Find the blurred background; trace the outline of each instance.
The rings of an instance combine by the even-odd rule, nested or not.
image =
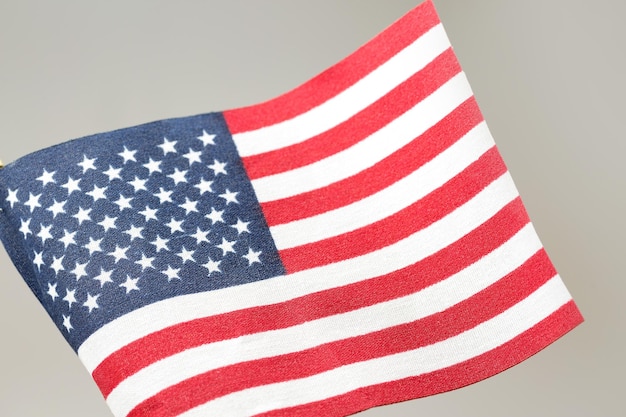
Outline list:
[[[526,362],[481,383],[449,393],[358,413],[361,417],[404,416],[624,416],[625,291],[626,173],[624,132],[626,75],[626,2],[618,0],[553,0],[541,2],[505,0],[434,0],[435,5],[502,154],[514,178],[543,243],[585,317],[587,322]],[[6,163],[28,153],[73,138],[161,119],[229,109],[266,100],[295,87],[343,58],[421,2],[417,0],[110,1],[106,2],[0,0],[0,158]],[[0,415],[10,417],[112,417],[93,381],[1,250],[0,325],[3,332],[0,354]]]

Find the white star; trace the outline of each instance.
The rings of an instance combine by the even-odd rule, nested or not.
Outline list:
[[[66,289],[66,294],[63,298],[64,301],[68,302],[68,308],[72,309],[71,308],[72,304],[77,302],[77,301],[75,297],[75,289],[70,291],[69,289]]]
[[[113,271],[113,270],[109,271],[105,271],[102,267],[101,270],[100,274],[94,277],[93,279],[99,281],[102,289],[105,283],[110,282],[112,283],[111,275]]]
[[[76,244],[74,237],[76,233],[76,232],[69,233],[67,230],[64,230],[64,235],[63,237],[59,239],[63,244],[64,242],[65,250],[71,244]]]
[[[83,170],[83,174],[87,172],[90,169],[96,169],[94,163],[96,160],[96,158],[91,159],[84,155],[83,157],[83,161],[77,164],[77,165],[81,166]]]
[[[162,188],[160,188],[160,192],[159,193],[155,193],[155,196],[159,198],[160,199],[160,203],[163,204],[165,202],[172,202],[171,195],[174,192],[172,191],[166,191]]]
[[[81,180],[79,179],[75,180],[70,177],[68,177],[68,181],[64,184],[63,183],[62,187],[67,189],[68,193],[68,197],[73,191],[81,191],[81,190],[78,184]]]
[[[186,215],[190,214],[192,212],[198,212],[197,205],[197,201],[192,201],[188,198],[186,196],[186,203],[179,205],[180,207],[185,209],[186,211]]]
[[[176,255],[182,259],[182,263],[184,263],[187,261],[194,261],[193,257],[194,253],[194,251],[190,251],[183,247],[182,246],[181,252]]]
[[[41,266],[44,265],[43,256],[43,252],[38,252],[34,251],[35,256],[33,262],[37,267],[39,272],[40,270],[41,272]]]
[[[39,199],[41,195],[42,194],[34,195],[31,193],[29,193],[29,197],[28,201],[27,201],[23,204],[30,207],[31,214],[37,207],[41,207],[41,204],[39,203]]]
[[[62,264],[63,258],[64,260],[64,255],[62,255],[62,256],[58,258],[53,256],[53,262],[51,266],[51,267],[55,272],[58,276],[58,274],[61,270],[65,270],[64,266]]]
[[[124,287],[126,290],[126,294],[133,290],[139,290],[137,283],[139,279],[138,277],[134,279],[129,276],[127,276],[127,278],[125,282],[119,285],[120,287]]]
[[[199,163],[203,163],[201,161],[200,155],[203,153],[200,151],[193,151],[191,148],[188,153],[184,154],[183,157],[187,158],[190,166],[195,162]]]
[[[24,238],[25,238],[29,235],[27,234],[32,234],[32,232],[30,229],[30,224],[31,220],[30,218],[25,221],[20,219],[21,223],[21,225],[19,229],[20,232],[24,234]]]
[[[180,270],[181,269],[175,269],[168,265],[168,269],[167,270],[162,272],[164,274],[168,277],[168,281],[170,281],[173,279],[180,279],[179,275],[178,274]]]
[[[196,239],[196,243],[197,245],[201,243],[202,242],[206,242],[208,243],[209,241],[207,237],[210,232],[211,231],[205,231],[203,232],[198,226],[196,233],[191,235],[190,236]]]
[[[161,161],[155,161],[151,158],[150,158],[148,163],[142,165],[145,167],[149,170],[149,175],[153,173],[154,172],[161,172],[161,168],[160,167]]]
[[[63,314],[63,321],[62,325],[65,327],[68,332],[68,333],[73,329],[72,325],[70,321],[70,315],[67,316]]]
[[[239,204],[239,203],[236,197],[239,192],[232,192],[228,189],[226,189],[224,193],[218,196],[226,200],[226,205],[233,203]]]
[[[117,219],[118,218],[112,217],[107,216],[106,214],[104,218],[101,222],[97,223],[103,227],[105,232],[111,229],[115,229],[116,228],[115,223]]]
[[[6,199],[11,205],[11,208],[13,208],[14,204],[20,201],[19,200],[17,197],[18,188],[14,190],[8,189],[8,195]]]
[[[155,240],[150,243],[156,246],[156,252],[158,253],[159,251],[164,250],[168,251],[169,249],[167,245],[169,241],[168,239],[164,239],[159,236],[157,236]]]
[[[99,306],[97,303],[97,299],[99,298],[100,294],[96,294],[95,296],[91,296],[88,292],[87,296],[87,300],[83,303],[83,306],[88,307],[89,311],[89,313],[91,313],[93,309],[99,308]]]
[[[94,186],[93,190],[86,193],[86,194],[91,196],[93,198],[94,202],[100,199],[107,199],[105,192],[107,190],[107,186],[102,188],[95,185]]]
[[[150,220],[151,219],[159,221],[156,215],[157,211],[157,209],[153,209],[148,207],[146,207],[146,209],[142,211],[138,212],[141,214],[145,217],[145,220],[146,222]]]
[[[50,295],[53,301],[59,296],[57,292],[57,284],[59,283],[55,283],[53,286],[51,283],[48,283],[48,287],[47,294]]]
[[[181,226],[183,222],[182,220],[180,221],[176,221],[176,220],[172,218],[170,222],[166,224],[171,230],[171,234],[172,234],[177,231],[184,232],[184,231]]]
[[[163,144],[157,146],[160,147],[163,151],[164,155],[165,155],[170,152],[175,153],[176,153],[175,146],[176,142],[178,141],[169,141],[164,136],[164,140]]]
[[[41,227],[40,232],[36,235],[42,240],[42,244],[45,245],[46,240],[50,239],[54,239],[50,232],[52,225],[47,226],[41,225]]]
[[[214,134],[208,134],[203,128],[202,135],[203,136],[199,136],[196,138],[200,140],[203,142],[204,146],[211,144],[211,145],[215,145],[214,138],[217,136]]]
[[[201,195],[207,192],[211,193],[213,191],[212,187],[213,181],[208,181],[204,179],[201,179],[199,184],[195,185],[194,187],[199,189]]]
[[[247,259],[249,263],[249,266],[255,263],[261,263],[259,257],[262,253],[262,251],[255,251],[250,248],[247,254],[242,256]]]
[[[221,173],[222,174],[226,175],[227,173],[225,166],[228,164],[225,162],[221,162],[216,159],[215,159],[212,165],[207,166],[214,172],[214,176],[216,176]]]
[[[116,247],[115,251],[114,251],[109,254],[115,257],[115,262],[117,263],[122,259],[128,259],[126,253],[126,251],[130,248],[122,248],[116,245]]]
[[[235,225],[230,225],[230,227],[232,227],[236,229],[239,235],[245,232],[250,233],[248,226],[251,222],[244,222],[240,219],[238,217],[237,222]]]
[[[224,212],[223,210],[219,211],[212,207],[210,213],[204,216],[207,218],[211,220],[213,225],[214,224],[218,222],[222,222],[223,223],[224,221],[222,216]]]
[[[230,252],[235,253],[237,253],[236,252],[233,247],[236,242],[237,241],[229,241],[223,237],[222,239],[222,243],[218,245],[214,245],[217,247],[221,249],[223,253],[223,256]]]
[[[103,239],[96,240],[89,236],[90,242],[87,244],[83,246],[89,250],[89,254],[91,255],[95,252],[102,251],[100,245]]]
[[[183,183],[187,182],[187,181],[185,177],[187,171],[181,171],[177,168],[175,168],[175,172],[173,174],[167,175],[169,177],[173,179],[175,183],[175,185],[177,185],[182,182]]]
[[[129,235],[131,239],[131,241],[134,239],[142,239],[143,237],[142,233],[143,229],[144,228],[133,226],[135,225],[131,225],[130,229],[123,232]]]
[[[142,271],[149,267],[154,268],[154,267],[152,264],[154,258],[149,258],[144,254],[142,254],[142,259],[135,262],[137,264],[141,265],[142,267]]]
[[[90,220],[91,222],[91,218],[89,214],[90,213],[92,209],[91,208],[87,209],[83,209],[79,206],[79,212],[72,216],[78,220],[80,226],[80,223],[81,225],[83,221]]]
[[[52,178],[56,171],[50,172],[49,172],[45,169],[44,168],[43,173],[40,177],[36,179],[42,182],[42,186],[47,186],[45,185],[51,182],[52,183],[56,183],[56,181]]]
[[[132,207],[130,203],[133,199],[132,197],[128,198],[127,198],[122,195],[120,195],[119,200],[113,202],[118,205],[120,211],[124,210],[125,208],[132,209]]]
[[[82,263],[76,262],[76,264],[73,270],[69,271],[76,276],[76,278],[77,282],[81,278],[88,275],[86,271],[86,267],[88,263],[89,262]]]
[[[135,153],[138,151],[134,150],[132,151],[127,149],[125,145],[124,147],[124,151],[120,153],[117,153],[125,160],[122,162],[127,163],[128,161],[132,161],[136,162]]]
[[[209,275],[214,272],[221,272],[221,270],[219,267],[221,261],[214,261],[209,258],[208,262],[202,265],[209,270]]]
[[[144,179],[140,179],[136,176],[134,180],[128,183],[134,187],[135,192],[137,192],[141,190],[147,190],[145,183],[148,181]]]
[[[107,171],[104,171],[103,174],[107,175],[109,178],[109,182],[110,182],[114,179],[122,179],[120,175],[120,173],[122,169],[120,168],[114,168],[110,165]]]
[[[64,205],[66,204],[66,201],[57,202],[55,199],[54,202],[49,208],[45,209],[51,212],[52,212],[53,218],[54,219],[58,214],[65,213]]]

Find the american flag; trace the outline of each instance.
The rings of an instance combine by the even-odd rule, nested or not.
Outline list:
[[[161,121],[75,140],[20,158],[0,171],[0,235],[17,268],[95,380],[115,416],[343,416],[376,406],[451,390],[484,379],[529,357],[583,321],[536,235],[509,174],[500,157],[431,2],[426,1],[339,64],[287,94],[260,105],[229,111]]]

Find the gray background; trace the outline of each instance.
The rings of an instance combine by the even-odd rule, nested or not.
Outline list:
[[[626,192],[624,124],[626,1],[485,1],[435,0],[436,6],[501,151],[509,167],[546,248],[587,320],[582,326],[523,364],[478,384],[446,394],[367,411],[359,416],[624,416],[624,281]],[[165,118],[222,110],[262,101],[289,90],[344,57],[416,5],[420,0],[125,1],[97,2],[64,1],[42,2],[0,0],[0,157],[7,162],[32,151],[76,137]],[[111,417],[94,383],[13,268],[4,251],[0,251],[2,282],[0,289],[0,325],[2,329],[0,364],[0,416]]]

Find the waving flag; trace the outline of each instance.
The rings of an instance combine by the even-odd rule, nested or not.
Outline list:
[[[340,63],[282,97],[248,108],[157,122],[74,140],[21,158],[0,171],[0,235],[20,273],[92,375],[115,416],[342,416],[376,406],[451,390],[486,378],[526,359],[583,321],[581,316],[538,240],[509,174],[497,150],[431,2],[427,1]]]

